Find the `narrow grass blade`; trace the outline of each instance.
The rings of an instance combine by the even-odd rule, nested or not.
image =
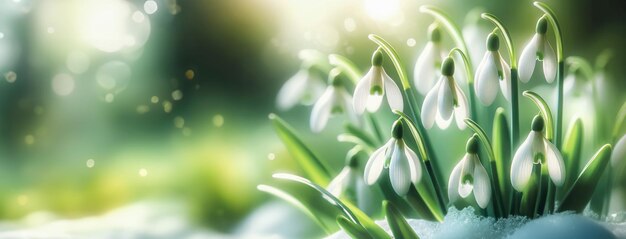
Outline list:
[[[594,190],[603,174],[607,165],[608,165],[612,151],[611,145],[607,144],[600,148],[587,164],[582,171],[564,198],[557,211],[559,212],[572,210],[581,213],[591,198]]]
[[[353,125],[354,124],[346,124],[345,127],[346,132],[360,139],[370,147],[375,148],[378,146],[376,140],[373,139],[371,135],[366,132],[362,129]]]
[[[313,182],[320,185],[327,185],[330,180],[330,174],[326,167],[296,134],[294,129],[287,123],[278,116],[270,113],[269,118],[273,125],[278,135],[289,151],[294,157],[299,165]]]
[[[393,234],[394,238],[413,239],[419,239],[419,237],[407,222],[404,217],[400,212],[393,204],[388,201],[383,201],[383,207],[386,217],[388,223]]]
[[[339,216],[337,219],[337,223],[351,238],[356,239],[374,239],[367,231],[367,230],[359,225],[356,224],[343,216]]]
[[[270,194],[282,199],[287,202],[299,209],[309,217],[312,219],[328,234],[332,233],[335,228],[329,227],[319,215],[318,216],[319,212],[314,213],[309,207],[305,205],[305,203],[301,201],[289,193],[285,191],[278,188],[267,185],[258,185],[257,188],[259,190]]]
[[[511,198],[510,174],[511,154],[511,142],[510,133],[506,116],[506,111],[502,108],[498,108],[494,117],[492,135],[493,143],[492,147],[494,152],[496,168],[498,175],[498,184],[503,202],[503,213],[508,215],[509,213],[507,209],[504,205],[509,205]]]
[[[335,205],[340,208],[346,218],[359,225],[366,229],[370,234],[376,238],[386,239],[390,238],[388,234],[369,217],[363,212],[355,206],[348,202],[344,202],[337,198],[329,192],[322,187],[314,183],[307,179],[291,174],[280,173],[272,175],[274,178],[279,179],[295,182],[316,190],[321,193],[323,197],[331,203]]]
[[[567,192],[565,190],[570,188],[576,179],[578,175],[579,171],[579,165],[581,154],[582,148],[583,132],[583,126],[581,118],[577,118],[570,126],[566,134],[563,148],[562,153],[566,169],[566,179],[563,186],[560,190],[560,197]]]

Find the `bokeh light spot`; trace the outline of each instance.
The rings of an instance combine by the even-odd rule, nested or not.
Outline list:
[[[224,119],[222,115],[220,114],[216,114],[213,118],[213,120],[212,120],[215,127],[219,127],[223,126],[224,122]]]
[[[95,160],[93,159],[88,159],[86,162],[86,166],[89,168],[93,168],[95,165]]]
[[[60,96],[66,96],[72,93],[75,87],[75,83],[73,77],[67,74],[61,73],[62,74],[58,74],[53,78],[52,83],[52,88],[55,94],[59,95]]]

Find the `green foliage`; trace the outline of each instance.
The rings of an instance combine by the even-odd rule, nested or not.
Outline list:
[[[581,213],[591,198],[594,190],[603,174],[610,160],[612,149],[611,145],[607,144],[602,146],[590,160],[584,168],[563,200],[557,211],[561,212],[564,211],[573,211]]]
[[[294,129],[287,123],[275,114],[270,114],[269,118],[273,125],[278,135],[289,151],[294,157],[299,165],[313,182],[320,185],[327,185],[330,180],[330,174],[326,166],[314,154],[296,134]]]
[[[493,148],[497,173],[498,173],[498,186],[499,186],[503,201],[503,205],[508,205],[508,203],[511,199],[510,194],[511,194],[510,177],[509,175],[510,171],[511,159],[510,161],[511,150],[510,133],[505,112],[503,108],[498,108],[494,117],[493,130],[492,129]],[[509,213],[506,211],[506,207],[503,207],[505,215]]]
[[[583,126],[582,121],[579,117],[570,126],[566,134],[564,143],[562,151],[562,154],[566,168],[567,176],[566,174],[566,179],[562,188],[562,193],[565,193],[564,189],[569,189],[576,179],[579,169],[579,164],[581,156],[582,147],[583,139]]]
[[[337,223],[351,238],[356,239],[373,239],[371,235],[367,232],[367,230],[359,225],[356,224],[351,221],[343,216],[339,216],[337,219]]]
[[[386,217],[386,219],[394,236],[394,238],[399,239],[419,239],[419,237],[407,222],[404,217],[400,212],[393,204],[388,201],[383,201],[383,207]]]

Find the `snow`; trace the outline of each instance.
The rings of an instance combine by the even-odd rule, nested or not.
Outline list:
[[[419,219],[408,219],[407,221],[416,232],[421,239],[454,239],[458,238],[469,239],[487,238],[492,239],[523,239],[564,238],[573,239],[604,238],[608,239],[615,238],[626,238],[626,222],[599,223],[584,216],[570,213],[562,213],[545,216],[531,221],[521,215],[497,220],[476,215],[473,208],[468,207],[461,210],[450,208],[442,223],[432,222]],[[337,232],[326,239],[340,239],[349,238],[344,232]],[[385,219],[376,222],[391,235],[389,227]]]

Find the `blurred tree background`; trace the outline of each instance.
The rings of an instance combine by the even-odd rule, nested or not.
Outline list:
[[[294,1],[272,0],[191,1],[161,0],[133,1],[119,0],[63,1],[41,0],[5,0],[0,3],[0,72],[5,78],[0,85],[0,217],[7,220],[18,219],[36,211],[48,211],[70,218],[99,214],[132,202],[150,199],[175,199],[188,206],[189,213],[199,224],[227,232],[252,211],[270,198],[256,190],[256,185],[268,179],[273,171],[298,171],[270,127],[266,114],[275,111],[275,96],[281,84],[299,69],[298,51],[307,48],[344,55],[356,62],[363,71],[368,70],[371,53],[376,46],[367,39],[369,33],[377,33],[395,45],[410,70],[426,41],[426,29],[433,19],[417,10],[421,4],[433,4],[447,11],[457,23],[462,24],[469,10],[479,7],[499,17],[512,32],[518,53],[532,35],[540,13],[527,1],[462,1],[306,0]],[[614,52],[606,72],[617,89],[625,90],[624,47],[624,5],[611,1],[552,1],[545,1],[554,8],[563,28],[565,54],[585,57],[592,61],[606,48]],[[342,126],[334,121],[321,135],[313,135],[308,128],[309,107],[297,107],[280,114],[300,129],[305,139],[317,145],[320,155],[338,171],[344,161],[346,145],[334,143],[335,134]],[[622,93],[616,95],[616,107],[625,99]],[[395,71],[388,68],[391,75],[395,78]]]

